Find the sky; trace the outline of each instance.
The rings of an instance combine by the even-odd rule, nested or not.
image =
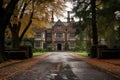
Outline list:
[[[66,12],[62,14],[65,16],[63,17],[58,17],[60,18],[55,17],[55,21],[57,21],[59,19],[62,21],[67,22],[66,16],[67,18],[67,11],[71,11],[72,11],[72,9],[73,7],[71,2],[66,2],[66,6],[67,6],[65,10],[66,10]],[[76,21],[78,21],[78,19],[76,18],[73,19]],[[74,14],[70,14],[71,18]]]

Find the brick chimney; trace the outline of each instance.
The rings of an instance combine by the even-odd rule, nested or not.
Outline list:
[[[70,21],[70,11],[67,11],[67,17],[68,15],[67,20],[68,24]]]
[[[52,10],[52,15],[51,22],[54,23],[54,12]]]

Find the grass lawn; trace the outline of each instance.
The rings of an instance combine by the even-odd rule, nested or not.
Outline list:
[[[40,56],[44,54],[46,52],[35,52],[34,51],[33,56]]]
[[[77,54],[81,56],[88,56],[88,53],[84,51],[82,52],[74,52]]]

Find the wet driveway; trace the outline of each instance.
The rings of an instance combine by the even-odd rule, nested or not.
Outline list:
[[[93,67],[86,63],[71,56],[70,53],[71,52],[52,52],[52,54],[46,58],[41,61],[40,61],[36,64],[32,66],[28,69],[27,69],[22,72],[20,72],[12,77],[7,79],[8,80],[120,80],[118,79],[117,79],[111,75],[105,73],[93,68]]]

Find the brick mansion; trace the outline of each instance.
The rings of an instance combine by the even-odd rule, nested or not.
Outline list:
[[[76,37],[75,32],[76,34],[76,29],[74,23],[75,25],[75,22],[73,18],[70,18],[70,13],[68,10],[68,14],[67,21],[65,22],[61,22],[63,21],[59,20],[56,22],[54,21],[53,12],[52,15],[51,22],[49,26],[50,26],[49,28],[37,29],[35,30],[36,34],[34,37],[34,48],[39,48],[52,50],[57,51],[63,51],[67,49],[74,49],[76,44]]]

